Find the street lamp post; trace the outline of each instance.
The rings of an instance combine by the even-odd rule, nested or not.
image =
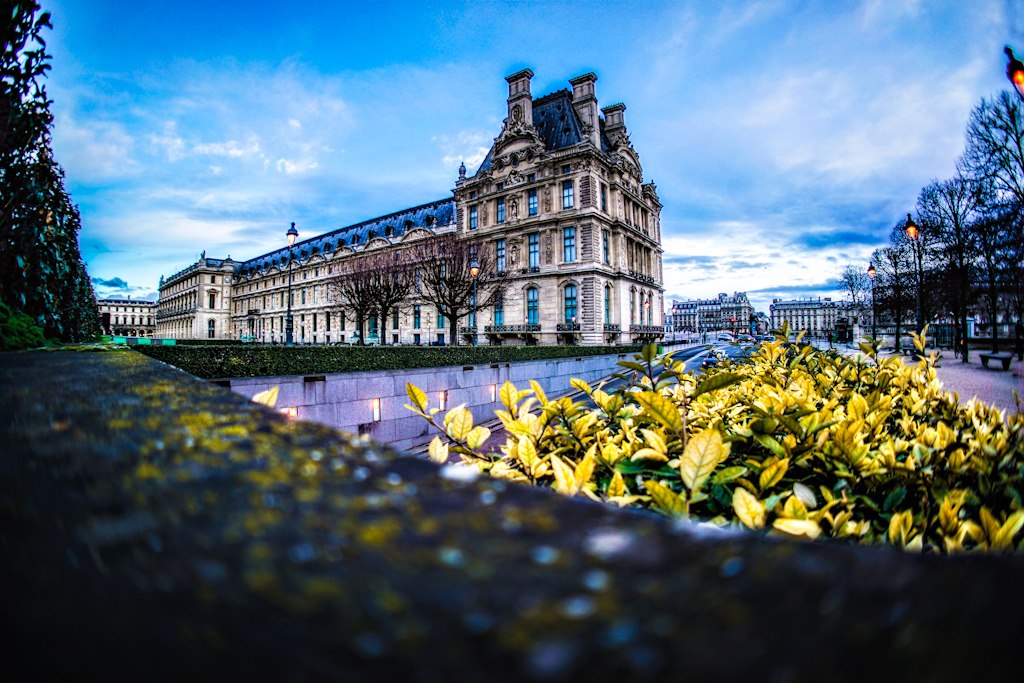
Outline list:
[[[478,261],[474,257],[470,264],[470,274],[472,282],[472,299],[471,303],[472,307],[472,318],[471,323],[472,345],[476,347],[477,343],[476,325],[477,323],[476,317],[477,313],[477,278],[479,274],[480,268]]]
[[[1004,51],[1008,58],[1008,61],[1006,74],[1008,79],[1014,87],[1021,98],[1024,99],[1024,63],[1015,57],[1011,47],[1005,46]]]
[[[871,290],[872,306],[871,310],[872,322],[872,332],[871,336],[872,340],[876,340],[876,318],[875,314],[876,310],[875,305],[875,282],[876,270],[873,264],[869,262],[869,266],[867,270],[867,273],[870,279],[871,285]]]
[[[287,346],[293,346],[293,318],[291,310],[292,295],[291,291],[292,283],[292,248],[298,235],[294,222],[292,222],[290,227],[286,234],[289,246],[287,304],[287,310],[285,322],[286,342]]]
[[[922,307],[923,267],[923,248],[920,242],[920,231],[917,225],[913,220],[909,212],[907,215],[907,221],[905,229],[908,236],[912,241],[917,267],[916,316],[916,323],[917,331],[922,332],[924,325]]]

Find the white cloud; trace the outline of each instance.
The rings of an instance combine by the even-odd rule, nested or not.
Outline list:
[[[261,159],[265,158],[261,152],[260,141],[257,135],[251,135],[244,144],[231,140],[224,142],[195,144],[192,151],[199,155],[222,156],[234,158],[248,158],[255,157]]]
[[[290,175],[304,172],[318,168],[319,164],[315,161],[311,160],[303,160],[293,161],[285,159],[279,159],[276,164],[277,172]]]

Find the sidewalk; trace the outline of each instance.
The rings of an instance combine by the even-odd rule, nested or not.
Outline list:
[[[945,349],[940,352],[941,357],[936,366],[936,374],[946,390],[957,393],[962,404],[975,397],[1011,414],[1018,411],[1013,393],[1015,389],[1024,403],[1024,363],[1014,356],[1008,371],[993,368],[998,367],[995,363],[989,368],[985,368],[982,364],[977,351],[970,351],[967,363],[963,363],[960,358],[954,356],[951,350]],[[852,356],[860,353],[858,348],[844,344],[834,346],[837,350],[846,355]],[[881,357],[893,357],[895,353],[883,350]],[[915,362],[911,357],[902,357],[905,362]]]

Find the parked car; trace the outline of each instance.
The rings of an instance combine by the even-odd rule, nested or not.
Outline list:
[[[753,353],[753,347],[748,345],[741,346],[737,345],[714,350],[702,359],[701,364],[702,369],[718,365],[722,362],[727,361],[735,363],[747,360]]]

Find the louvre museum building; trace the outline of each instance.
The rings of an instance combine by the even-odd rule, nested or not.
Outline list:
[[[246,261],[206,257],[160,282],[155,336],[166,338],[236,339],[283,344],[290,312],[295,344],[353,343],[414,344],[625,344],[655,340],[663,336],[663,287],[659,200],[654,182],[645,182],[639,158],[630,141],[622,103],[599,108],[593,72],[569,80],[570,87],[534,99],[531,91],[531,69],[508,76],[507,117],[482,164],[471,174],[463,165],[449,197],[300,240]],[[332,284],[348,263],[373,255],[405,252],[453,236],[465,238],[491,268],[489,282],[501,280],[500,290],[473,300],[468,310],[460,311],[456,326],[415,288],[400,305],[366,314],[360,324]]]

